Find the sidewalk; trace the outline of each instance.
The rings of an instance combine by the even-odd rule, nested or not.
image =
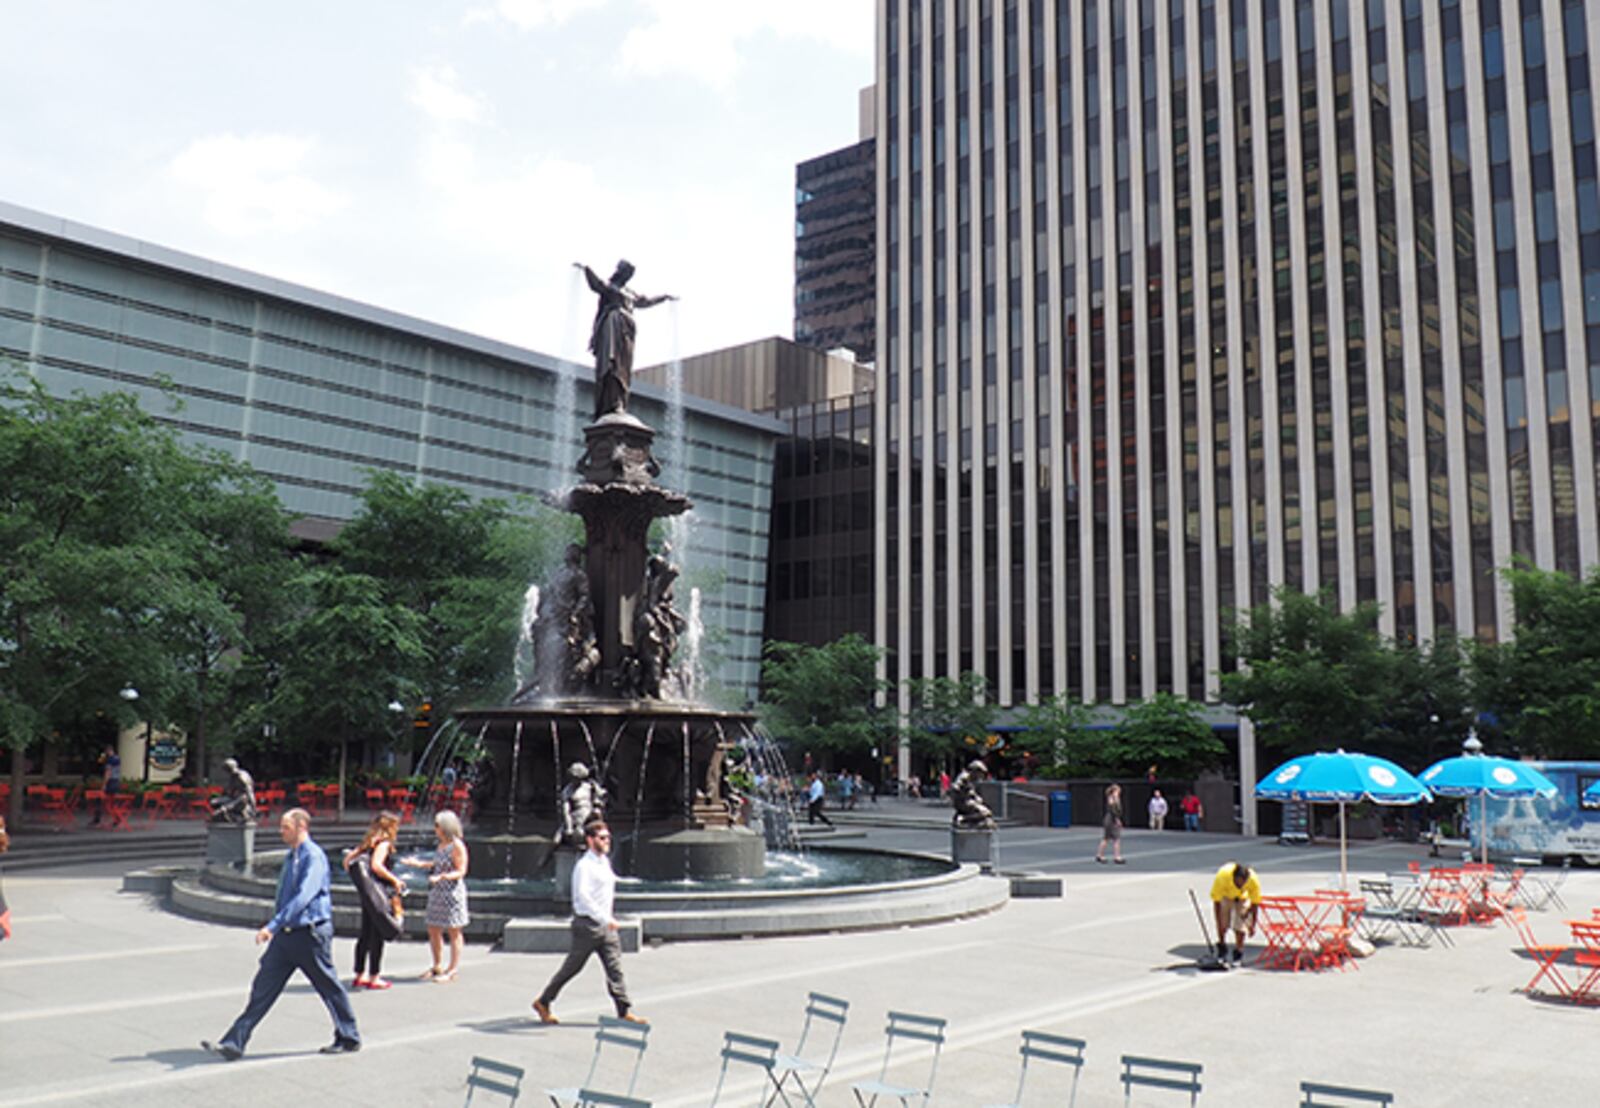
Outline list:
[[[876,1075],[886,1009],[944,1016],[950,1021],[936,1099],[942,1105],[995,1103],[1015,1091],[1018,1033],[1030,1027],[1089,1040],[1078,1105],[1121,1105],[1118,1059],[1123,1052],[1194,1061],[1205,1065],[1203,1104],[1293,1104],[1301,1079],[1391,1090],[1401,1106],[1489,1104],[1592,1105],[1599,1012],[1540,1002],[1516,992],[1533,973],[1504,926],[1457,928],[1455,948],[1383,948],[1351,972],[1198,974],[1188,967],[1201,945],[1187,889],[1204,895],[1217,864],[1238,857],[1258,866],[1269,893],[1298,893],[1324,886],[1337,866],[1336,852],[1219,835],[1127,832],[1125,867],[1095,866],[1096,828],[1002,831],[1007,862],[1064,876],[1064,900],[1019,901],[982,918],[915,929],[757,941],[670,944],[624,957],[630,990],[653,1029],[637,1092],[662,1108],[705,1105],[715,1082],[722,1031],[738,1030],[794,1044],[808,989],[852,1001],[838,1064],[818,1103],[852,1105],[849,1082]],[[294,983],[258,1031],[247,1060],[227,1066],[200,1052],[197,1041],[219,1034],[242,1006],[258,955],[249,931],[177,918],[117,889],[119,869],[7,875],[16,936],[0,949],[0,1103],[140,1106],[288,1102],[382,1106],[461,1104],[469,1059],[477,1053],[527,1068],[522,1104],[543,1102],[538,1089],[582,1077],[592,1051],[593,1017],[608,1010],[598,967],[586,968],[559,1000],[560,1027],[540,1027],[527,1004],[559,962],[557,955],[515,955],[471,945],[460,982],[441,987],[414,980],[429,958],[415,941],[392,946],[384,964],[396,988],[354,998],[367,1046],[359,1055],[328,1058],[315,1053],[330,1038],[326,1013],[304,983]],[[1351,870],[1367,874],[1404,867],[1420,848],[1380,842],[1351,848]],[[1600,871],[1575,871],[1563,892],[1575,916],[1600,903]],[[941,832],[897,829],[869,833],[881,845],[936,849]],[[1561,938],[1560,912],[1534,914],[1536,933]],[[353,944],[338,940],[335,961],[347,973]]]

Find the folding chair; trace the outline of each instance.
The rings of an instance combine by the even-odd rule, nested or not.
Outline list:
[[[881,1096],[898,1100],[903,1108],[908,1108],[914,1098],[925,1107],[931,1099],[939,1060],[944,1038],[945,1019],[890,1011],[885,1031],[885,1050],[883,1063],[877,1080],[853,1083],[852,1090],[860,1108],[871,1108]],[[932,1059],[926,1082],[919,1087],[892,1084],[886,1081],[897,1042],[932,1043]]]
[[[1367,904],[1360,920],[1361,937],[1373,943],[1392,930],[1404,946],[1426,946],[1428,941],[1427,931],[1397,902],[1392,882],[1386,880],[1362,879],[1359,886]]]
[[[628,1051],[632,1052],[632,1068],[627,1081],[626,1091],[629,1096],[633,1093],[646,1048],[651,1025],[628,1022],[613,1017],[601,1016],[594,1038],[595,1046],[588,1073],[576,1086],[543,1090],[556,1108],[561,1108],[564,1102],[575,1106],[580,1103],[583,1091],[595,1084],[596,1076],[601,1070],[602,1058]],[[607,1052],[607,1046],[617,1048]]]
[[[621,1096],[587,1089],[579,1090],[579,1099],[575,1108],[651,1108],[651,1102],[629,1096]]]
[[[1535,962],[1538,967],[1537,972],[1522,991],[1531,994],[1535,993],[1540,980],[1548,978],[1560,998],[1569,999],[1573,997],[1573,988],[1560,971],[1558,964],[1567,947],[1563,945],[1541,944],[1536,940],[1526,919],[1525,910],[1521,908],[1512,908],[1504,915],[1516,931],[1525,951]]]
[[[1422,882],[1415,873],[1389,874],[1390,883],[1394,891],[1395,901],[1407,918],[1426,928],[1429,936],[1438,940],[1445,945],[1454,946],[1454,941],[1445,925],[1446,911],[1427,902],[1424,897]]]
[[[1552,906],[1564,910],[1568,907],[1560,895],[1560,890],[1570,874],[1573,860],[1569,856],[1564,858],[1560,869],[1554,878],[1547,878],[1542,875],[1525,877],[1525,884],[1531,883],[1535,886],[1529,895],[1529,907],[1535,910],[1544,910]]]
[[[1072,1066],[1074,1070],[1068,1106],[1075,1104],[1076,1092],[1084,1061],[1083,1054],[1086,1044],[1085,1040],[1033,1031],[1023,1030],[1020,1048],[1022,1060],[1017,1090],[1011,1101],[1003,1105],[992,1105],[987,1108],[1021,1108],[1030,1062],[1036,1060],[1054,1062]]]
[[[1121,1062],[1123,1068],[1120,1080],[1125,1089],[1124,1106],[1130,1105],[1134,1086],[1157,1088],[1189,1093],[1191,1108],[1196,1104],[1201,1088],[1200,1076],[1203,1070],[1202,1065],[1147,1057],[1122,1055]]]
[[[1393,1094],[1384,1092],[1310,1082],[1301,1082],[1300,1088],[1303,1097],[1299,1108],[1355,1108],[1359,1105],[1371,1104],[1383,1106],[1391,1105],[1394,1100]]]
[[[756,1108],[762,1108],[769,1100],[768,1086],[773,1083],[772,1073],[779,1044],[775,1041],[729,1031],[724,1033],[724,1044],[721,1052],[722,1064],[710,1108],[716,1108],[720,1100],[730,1064],[740,1064],[753,1066],[762,1070],[764,1077],[755,1101]]]
[[[834,1062],[842,1036],[850,1002],[812,991],[808,996],[802,1033],[793,1053],[779,1053],[772,1069],[775,1093],[787,1105],[791,1103],[785,1087],[791,1083],[806,1105],[814,1108],[815,1100]],[[816,1042],[812,1042],[812,1031],[819,1021],[832,1026],[831,1042],[826,1047],[826,1059],[822,1060],[822,1040],[828,1032],[819,1028]],[[815,1074],[814,1080],[808,1089],[803,1077]],[[807,1055],[808,1043],[815,1053]]]
[[[467,1078],[467,1095],[462,1108],[471,1104],[476,1091],[481,1088],[508,1097],[511,1105],[515,1104],[520,1095],[524,1069],[475,1055],[471,1061],[472,1068]]]

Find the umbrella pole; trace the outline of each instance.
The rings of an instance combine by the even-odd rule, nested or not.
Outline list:
[[[1480,795],[1480,811],[1479,830],[1481,849],[1481,863],[1487,865],[1487,825],[1486,821],[1487,791],[1483,791]]]
[[[1340,882],[1341,890],[1347,890],[1347,852],[1346,805],[1342,800],[1339,804],[1340,850]]]

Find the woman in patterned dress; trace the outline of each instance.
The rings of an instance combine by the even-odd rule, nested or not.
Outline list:
[[[430,870],[426,921],[433,961],[432,967],[420,976],[438,983],[450,983],[457,978],[463,946],[463,930],[469,921],[465,880],[469,861],[460,819],[454,811],[444,810],[435,815],[435,829],[438,845],[433,857],[415,856],[404,859],[404,864]],[[450,958],[448,966],[441,965],[443,941],[447,932],[450,945]]]

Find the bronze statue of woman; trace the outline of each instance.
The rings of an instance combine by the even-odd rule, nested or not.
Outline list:
[[[633,316],[634,309],[645,309],[677,297],[669,295],[648,297],[636,293],[626,287],[635,271],[631,263],[621,259],[609,280],[602,279],[585,264],[575,263],[584,272],[590,289],[597,294],[599,301],[589,348],[595,356],[596,379],[595,420],[609,413],[626,414],[631,385],[636,327]]]

